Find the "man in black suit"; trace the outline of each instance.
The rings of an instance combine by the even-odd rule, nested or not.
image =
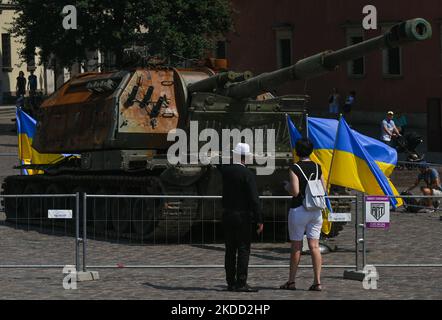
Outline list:
[[[221,166],[220,169],[223,179],[223,218],[225,241],[225,261],[226,279],[228,286],[228,291],[251,292],[257,292],[258,290],[251,288],[247,283],[248,268],[253,225],[257,225],[258,229],[257,234],[263,232],[263,224],[261,208],[254,173],[245,167],[246,157],[251,156],[249,144],[241,143],[235,147],[234,153],[238,156],[234,157],[234,163],[230,165]],[[240,161],[235,162],[235,158],[240,158]]]

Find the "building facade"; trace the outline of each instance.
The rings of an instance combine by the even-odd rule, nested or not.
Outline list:
[[[378,124],[387,110],[399,111],[407,115],[412,126],[424,131],[425,135],[433,137],[427,146],[430,151],[442,151],[442,113],[441,109],[442,87],[442,34],[442,0],[426,0],[424,4],[418,1],[400,0],[383,1],[374,0],[369,3],[364,0],[276,0],[270,2],[266,0],[233,0],[235,11],[235,31],[226,38],[225,53],[231,69],[242,70],[250,70],[257,74],[290,65],[303,58],[329,49],[334,50],[377,36],[396,23],[408,19],[419,17],[427,19],[433,27],[433,36],[431,40],[397,49],[374,52],[361,59],[347,63],[337,71],[318,78],[305,81],[292,82],[278,89],[277,94],[296,93],[311,95],[310,111],[315,114],[327,113],[328,108],[328,100],[333,88],[337,88],[344,98],[352,89],[357,93],[353,116],[355,121],[367,124]],[[362,28],[363,9],[368,3],[377,7],[378,29],[367,31]]]
[[[15,102],[16,80],[20,71],[24,71],[26,78],[33,69],[38,81],[38,92],[44,95],[49,95],[71,78],[80,73],[87,71],[101,71],[103,62],[113,63],[112,57],[108,57],[98,51],[93,51],[87,52],[87,61],[81,64],[75,62],[71,67],[67,68],[58,64],[56,58],[51,59],[50,68],[40,63],[38,55],[36,56],[34,61],[23,62],[19,54],[21,47],[20,40],[13,37],[8,30],[10,28],[14,18],[17,14],[15,6],[11,4],[9,0],[0,0],[0,33],[1,37],[0,46],[0,104],[10,104]]]
[[[13,37],[8,30],[16,14],[15,7],[7,1],[1,1],[0,6],[0,34],[1,38],[0,43],[0,104],[6,103],[10,104],[15,101],[16,85],[16,80],[20,71],[24,71],[26,79],[32,69],[37,77],[38,83],[38,91],[44,94],[52,93],[54,89],[53,71],[49,70],[45,70],[43,66],[39,65],[38,57],[35,58],[38,60],[23,62],[18,54],[21,47],[18,39]]]

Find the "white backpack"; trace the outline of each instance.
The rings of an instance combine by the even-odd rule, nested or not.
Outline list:
[[[303,203],[304,208],[308,211],[313,211],[322,210],[326,208],[325,191],[322,182],[318,176],[318,166],[316,163],[316,179],[312,180],[309,179],[298,164],[295,164],[299,169],[307,181]],[[310,179],[313,174],[310,176]]]

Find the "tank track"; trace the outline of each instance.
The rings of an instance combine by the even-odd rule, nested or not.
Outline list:
[[[198,208],[199,204],[197,200],[164,200],[116,198],[112,199],[96,198],[89,198],[87,204],[88,218],[88,234],[93,238],[118,239],[141,242],[179,242],[187,237],[192,225],[192,220],[198,219],[199,212]],[[70,194],[78,192],[86,192],[90,194],[197,194],[193,187],[181,188],[169,188],[163,185],[158,177],[131,174],[111,175],[93,175],[64,174],[58,175],[11,176],[6,178],[2,186],[2,194]],[[64,221],[52,221],[47,218],[47,209],[75,209],[75,199],[66,199],[20,198],[4,200],[4,204],[7,222],[19,225],[26,225],[45,227],[60,227],[73,233],[75,229],[74,219],[68,221],[66,225]],[[80,200],[80,207],[84,204]]]

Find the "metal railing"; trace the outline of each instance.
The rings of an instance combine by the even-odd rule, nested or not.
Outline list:
[[[133,244],[141,245],[146,244],[152,245],[166,243],[180,244],[185,243],[193,245],[223,244],[223,234],[221,222],[222,209],[220,196],[195,196],[165,195],[161,196],[145,195],[93,195],[77,193],[71,194],[46,195],[42,194],[16,195],[0,195],[7,208],[8,216],[5,225],[17,229],[27,231],[35,231],[53,236],[75,236],[75,265],[77,271],[86,271],[89,263],[88,240],[108,240],[112,243]],[[114,228],[128,222],[124,218],[121,222],[118,210],[122,208],[118,201],[123,201],[127,209],[138,211],[143,211],[145,206],[153,202],[144,203],[143,201],[161,201],[162,206],[169,200],[174,201],[178,199],[182,201],[193,200],[199,201],[198,206],[189,208],[185,213],[184,217],[177,215],[177,209],[168,207],[166,219],[162,219],[171,230],[166,229],[166,236],[165,241],[155,241],[155,228],[152,232],[154,236],[149,241],[140,237],[133,237],[113,232],[106,237],[107,227],[112,224]],[[266,215],[264,234],[254,240],[259,243],[278,242],[284,242],[288,241],[287,222],[287,214],[291,197],[285,196],[262,196],[261,200],[265,211],[271,213]],[[48,209],[61,209],[70,207],[75,213],[72,220],[48,220],[46,214]],[[6,264],[3,260],[0,268],[60,268],[63,264],[35,263],[14,263]],[[147,264],[142,262],[135,264],[124,264],[124,268],[151,268],[162,267],[169,268],[173,267],[180,268],[192,267],[191,265],[166,263],[161,265],[154,263]],[[252,264],[251,268],[278,268],[287,267],[287,264]],[[108,264],[91,265],[97,268],[121,268],[123,264]],[[130,223],[145,222],[143,215],[139,216],[128,215]],[[357,265],[342,264],[323,266],[327,268],[351,268]],[[222,264],[214,264],[206,265],[194,264],[195,268],[215,267],[222,268]],[[329,197],[333,199],[346,199],[355,203],[356,197]],[[180,241],[179,231],[187,234],[187,241]],[[100,223],[104,228],[101,235],[97,235],[97,227]],[[98,213],[100,205],[107,214],[103,216]],[[67,198],[75,201],[69,205],[66,204]],[[200,227],[194,230],[190,228],[193,224]],[[184,221],[186,228],[179,228]],[[158,215],[153,215],[153,223]],[[175,239],[168,242],[167,237]],[[112,208],[115,215],[110,215]],[[355,205],[352,210],[357,213]],[[195,217],[190,213],[196,213]],[[311,266],[300,266],[304,268]]]
[[[4,208],[9,214],[3,224],[4,226],[28,232],[34,231],[41,232],[54,236],[74,236],[74,255],[73,259],[77,272],[80,268],[80,245],[83,240],[80,236],[79,222],[81,213],[80,210],[80,193],[74,194],[46,194],[6,195],[0,194],[0,199],[2,200]],[[54,264],[42,263],[17,263],[17,262],[6,264],[3,259],[0,268],[63,268],[67,265],[72,265],[72,262],[68,263],[67,262]],[[57,210],[71,210],[72,217],[75,221],[75,230],[69,230],[67,219],[55,221],[47,218],[45,211],[50,209]],[[9,239],[7,234],[2,239],[2,247],[9,241],[19,243],[25,239]],[[3,252],[9,252],[10,258],[17,261],[21,257],[15,257],[13,253],[21,250],[14,251],[8,248]],[[41,245],[49,245],[54,239],[50,238],[47,242],[41,241]],[[27,240],[32,243],[39,242],[31,238]],[[25,258],[29,259],[30,254],[26,254]],[[54,248],[58,251],[60,248],[56,245]],[[66,239],[65,242],[68,243],[72,241]],[[73,252],[69,248],[67,252]],[[67,256],[62,253],[64,258]]]
[[[101,217],[97,220],[91,222],[88,217],[89,224],[85,225],[85,229],[93,227],[91,232],[86,233],[95,238],[96,233],[96,223],[111,224],[115,227],[120,227],[121,223],[125,223],[125,230],[133,231],[127,225],[125,220],[130,214],[124,214],[121,222],[120,205],[117,200],[125,201],[125,208],[131,210],[135,207],[139,209],[144,210],[139,201],[149,201],[153,210],[150,220],[136,219],[131,219],[131,222],[148,224],[158,222],[171,226],[174,230],[179,232],[182,222],[189,226],[201,224],[206,222],[210,224],[207,229],[203,226],[195,232],[200,232],[199,237],[193,235],[195,231],[184,229],[188,232],[187,239],[192,244],[206,244],[208,239],[204,237],[204,234],[210,233],[209,243],[222,243],[222,232],[220,232],[222,207],[220,203],[222,196],[199,196],[165,195],[93,195],[85,194],[83,198],[83,207],[88,213],[91,208],[97,208],[97,202],[102,202],[98,206],[103,206],[104,199],[106,208],[112,207],[118,212],[112,217]],[[264,233],[254,242],[284,242],[288,241],[287,216],[290,205],[291,197],[287,196],[260,196],[265,213],[271,208],[272,213],[264,218]],[[224,268],[224,264],[209,264],[205,265],[197,264],[167,263],[162,264],[154,263],[111,263],[95,263],[86,266],[93,269],[108,268],[191,268]],[[185,214],[183,219],[177,215],[172,217],[167,216],[161,220],[157,211],[159,206],[152,201],[157,201],[167,208],[169,204],[167,201],[179,201],[194,200],[200,201],[197,208],[192,208],[197,214],[192,216],[192,209]],[[155,229],[151,232],[150,241],[146,238],[134,237],[130,231],[125,240],[117,233],[117,242],[159,244],[161,237]],[[333,201],[345,200],[353,204],[349,210],[354,213],[355,219],[357,219],[357,196],[329,196]],[[289,264],[251,264],[250,268],[287,268]],[[357,254],[355,254],[355,264],[324,265],[324,268],[357,268],[358,262]],[[179,235],[172,243],[181,244]],[[357,238],[355,238],[353,252],[356,252]],[[103,235],[95,239],[100,240],[107,237]],[[301,268],[310,268],[310,265],[302,265]],[[104,259],[108,260],[112,257],[106,256]],[[137,203],[130,203],[137,200]]]
[[[207,243],[206,240],[212,243],[220,242],[222,233],[218,230],[220,226],[222,214],[221,196],[192,196],[170,195],[95,195],[85,194],[83,200],[83,207],[85,211],[92,214],[87,214],[88,218],[89,237],[95,240],[100,239],[108,240],[112,238],[117,241],[140,243],[162,243],[157,241],[161,238],[157,230],[160,223],[169,223],[172,230],[174,222],[177,226],[176,231],[188,232],[188,239],[190,243]],[[264,221],[267,227],[259,240],[260,242],[267,241],[280,242],[288,239],[287,224],[287,215],[290,205],[291,197],[285,196],[262,196],[261,199],[264,213]],[[189,226],[194,226],[206,222],[211,224],[210,230],[201,229],[193,232],[189,232]],[[356,196],[329,196],[332,200],[345,199],[355,204]],[[182,238],[177,237],[173,243],[181,244]],[[210,231],[212,238],[208,239],[203,236]],[[198,239],[192,235],[197,232],[202,233]],[[183,203],[190,200],[195,202],[192,202]],[[145,232],[140,228],[144,226]]]
[[[365,194],[363,197],[363,208],[362,212],[363,220],[358,226],[362,233],[362,237],[358,239],[358,243],[362,245],[362,250],[363,268],[368,265],[372,265],[378,268],[437,268],[442,267],[442,249],[438,249],[438,245],[435,245],[434,257],[440,259],[440,263],[428,263],[422,262],[416,263],[412,263],[401,260],[401,263],[380,263],[367,258],[367,247],[366,243],[372,238],[367,237],[366,210]],[[404,206],[402,211],[397,214],[412,214],[418,216],[422,216],[422,213],[428,213],[426,212],[409,212],[407,208],[411,205],[406,203],[407,199],[442,199],[442,196],[430,195],[431,196],[417,195],[403,195],[399,196],[381,196],[390,199],[394,198],[398,199],[399,198],[404,201]],[[407,246],[407,251],[408,249],[411,256],[416,254],[416,246],[410,248]],[[434,216],[429,220],[432,225],[437,218],[438,217]],[[430,208],[427,206],[420,206],[413,204],[412,207]],[[441,209],[439,208],[433,208],[435,214]],[[389,244],[396,239],[388,238]],[[411,229],[409,235],[412,235],[413,231]],[[442,221],[442,216],[437,219]],[[422,221],[420,221],[420,227],[422,227]],[[405,245],[410,244],[407,241]],[[372,248],[376,245],[372,244]],[[393,256],[389,256],[391,260]]]
[[[221,217],[222,209],[220,196],[146,195],[98,195],[75,193],[77,194],[58,194],[0,195],[4,202],[7,210],[16,209],[16,216],[7,217],[6,226],[27,231],[38,231],[48,233],[52,236],[60,235],[74,237],[74,258],[77,271],[85,271],[89,268],[124,268],[145,269],[158,268],[224,268],[223,264],[155,263],[101,263],[89,263],[88,240],[107,240],[123,244],[122,251],[126,244],[148,244],[147,248],[158,243],[177,244],[187,243],[203,245],[209,243],[222,244]],[[368,264],[383,268],[442,267],[442,263],[436,260],[442,256],[441,252],[434,252],[434,263],[430,261],[404,261],[391,263],[391,255],[385,263],[373,258],[371,254],[383,250],[372,242],[372,232],[366,229],[365,199],[361,196],[330,196],[330,200],[341,201],[352,204],[346,208],[352,213],[352,221],[344,230],[354,227],[354,241],[352,246],[354,255],[354,264],[345,263],[324,265],[323,268],[339,268],[361,270]],[[256,242],[283,242],[287,240],[287,214],[291,197],[285,196],[262,196],[261,200],[264,208],[273,212],[265,220],[265,234],[256,239]],[[56,209],[71,208],[73,212],[72,220],[55,223],[45,218],[49,208]],[[0,268],[63,268],[66,264],[31,263],[22,263],[0,264]],[[289,268],[287,263],[279,263],[269,264],[250,264],[250,268]],[[410,199],[442,198],[442,196],[400,196],[403,200]],[[155,233],[161,223],[163,224],[166,242],[156,242],[164,236]],[[436,217],[430,216],[427,223],[433,223]],[[114,232],[123,226],[126,233]],[[301,265],[300,268],[311,268],[311,265]],[[199,224],[201,228],[192,229],[193,226]],[[167,241],[167,237],[173,237],[174,241]],[[143,230],[145,225],[153,230]],[[384,234],[385,239],[395,241]],[[366,249],[370,242],[370,252]],[[184,240],[180,233],[185,234]],[[121,209],[126,212],[121,215]],[[109,233],[109,229],[115,230]]]

